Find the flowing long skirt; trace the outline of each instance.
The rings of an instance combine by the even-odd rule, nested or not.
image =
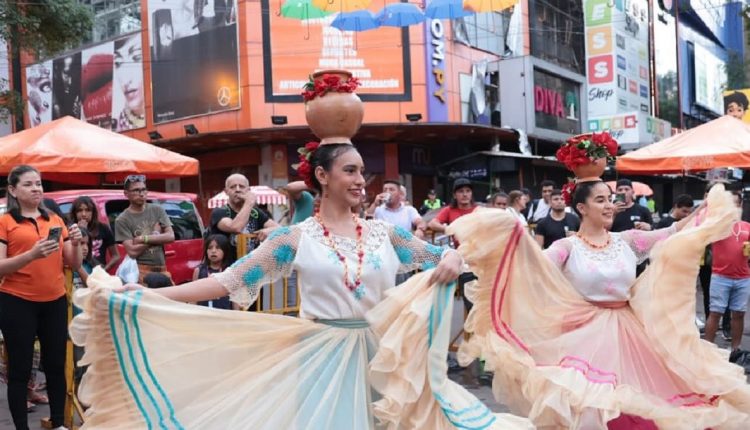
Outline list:
[[[459,219],[451,227],[463,246],[459,249],[480,279],[466,292],[475,305],[465,325],[473,337],[461,347],[459,358],[462,363],[482,355],[494,373],[493,390],[496,396],[511,406],[512,411],[529,417],[538,428],[584,428],[739,429],[750,429],[750,389],[742,368],[728,362],[728,352],[702,340],[694,324],[695,306],[695,283],[700,258],[706,245],[727,235],[736,213],[730,197],[718,186],[709,196],[707,219],[698,226],[691,226],[669,238],[652,251],[651,264],[634,285],[630,302],[613,309],[587,302],[543,254],[536,243],[516,225],[516,220],[499,211],[485,210]]]
[[[89,277],[90,288],[77,291],[75,301],[84,311],[74,319],[71,330],[74,342],[86,348],[81,364],[90,366],[83,380],[78,398],[87,406],[84,428],[119,429],[155,428],[166,429],[349,429],[362,430],[378,428],[405,429],[495,428],[510,429],[532,429],[528,420],[491,413],[486,406],[444,376],[452,288],[430,286],[422,274],[390,292],[389,297],[368,315],[370,322],[331,320],[323,323],[283,316],[218,310],[173,302],[147,290],[113,293],[110,287],[118,282],[99,270]],[[371,360],[375,369],[371,375],[367,369]]]

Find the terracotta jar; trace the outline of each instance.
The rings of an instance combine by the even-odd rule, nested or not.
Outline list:
[[[577,168],[572,169],[576,177],[578,182],[595,181],[600,179],[606,168],[607,162],[607,158],[597,158],[594,162],[576,167]]]
[[[329,92],[305,103],[305,112],[307,122],[313,133],[321,140],[321,144],[352,143],[351,138],[357,133],[363,120],[364,110],[362,100],[354,93]],[[351,72],[340,70],[324,70],[311,75],[314,81],[322,80],[324,75],[338,75],[344,82],[352,76]]]

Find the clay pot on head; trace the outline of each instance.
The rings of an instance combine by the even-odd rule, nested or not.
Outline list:
[[[599,181],[606,168],[607,162],[607,158],[597,158],[594,162],[582,165],[572,169],[576,177],[578,182],[595,181]]]
[[[352,144],[351,139],[358,131],[363,120],[364,110],[362,100],[354,93],[329,92],[305,103],[305,112],[307,122],[312,131],[321,141],[321,145],[343,143]],[[351,72],[339,70],[324,70],[311,75],[314,81],[322,80],[324,75],[338,75],[344,82],[352,76]]]

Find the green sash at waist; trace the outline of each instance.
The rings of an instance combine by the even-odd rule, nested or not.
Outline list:
[[[319,319],[314,321],[315,322],[327,325],[332,327],[350,329],[355,329],[368,328],[369,326],[368,321],[361,319]]]

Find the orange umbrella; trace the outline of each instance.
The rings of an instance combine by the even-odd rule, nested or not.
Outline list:
[[[644,183],[636,181],[632,181],[633,189],[635,195],[642,196],[649,196],[653,195],[653,191],[650,186]],[[616,190],[617,186],[616,185],[616,181],[609,181],[605,183],[613,190]]]
[[[0,173],[8,173],[15,165],[24,164],[31,165],[43,173],[44,179],[70,183],[97,185],[106,180],[123,179],[127,174],[136,173],[144,174],[151,178],[164,178],[197,175],[199,171],[199,164],[197,160],[99,127],[68,116],[0,139]]]
[[[615,168],[621,173],[631,173],[646,174],[696,172],[725,167],[750,168],[750,125],[730,116],[724,116],[697,127],[619,157]]]
[[[514,6],[518,3],[518,0],[464,0],[464,9],[475,13],[494,12],[499,12]]]

